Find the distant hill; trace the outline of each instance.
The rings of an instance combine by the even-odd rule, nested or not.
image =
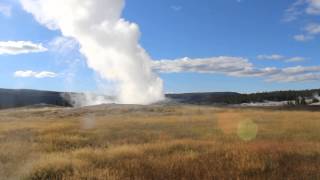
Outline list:
[[[290,91],[281,91],[267,92],[247,94],[243,94],[232,92],[219,92],[197,93],[171,94],[167,94],[165,98],[169,99],[169,103],[183,103],[187,104],[208,105],[226,105],[230,104],[255,103],[269,101],[301,101],[305,98],[317,100],[316,96],[320,94],[320,89],[314,89],[312,90]],[[0,89],[0,109],[20,107],[37,105],[41,104],[54,105],[56,106],[71,107],[74,103],[70,97],[73,96],[78,96],[80,97],[84,94],[78,93],[68,93],[48,91],[28,90],[23,89],[19,90],[9,89]]]
[[[60,106],[71,106],[71,105],[67,100],[62,97],[60,92],[44,91],[32,90],[28,90],[20,89],[22,90],[4,89],[0,89],[0,109],[11,108],[27,106],[40,104],[44,104]]]
[[[194,104],[228,104],[234,102],[234,99],[236,99],[242,95],[240,93],[230,92],[208,92],[206,93],[193,93],[173,94],[167,94],[166,97],[170,99],[175,100],[181,103]]]

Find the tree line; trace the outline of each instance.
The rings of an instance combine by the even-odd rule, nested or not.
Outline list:
[[[169,99],[177,100],[183,103],[200,104],[232,104],[253,103],[257,103],[269,101],[287,101],[289,105],[304,105],[319,102],[318,96],[320,92],[320,89],[313,89],[311,90],[304,90],[296,91],[292,90],[286,91],[261,92],[258,93],[244,94],[228,92],[212,93],[196,93],[174,94],[170,94],[166,95]]]

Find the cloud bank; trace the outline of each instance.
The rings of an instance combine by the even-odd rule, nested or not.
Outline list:
[[[22,78],[36,78],[40,79],[45,78],[52,78],[57,77],[57,74],[53,72],[45,71],[37,72],[29,70],[25,70],[27,71],[16,71],[14,74],[15,77]]]
[[[220,57],[204,58],[192,59],[187,57],[179,59],[154,61],[152,66],[154,70],[163,73],[174,73],[185,72],[206,73],[222,73],[227,74],[234,73],[247,72],[253,70],[253,65],[246,59],[238,57],[232,57],[222,56]]]
[[[138,25],[127,21],[120,16],[124,7],[124,0],[64,0],[19,0],[25,10],[33,15],[38,22],[52,30],[60,30],[63,36],[73,38],[79,42],[81,53],[86,57],[88,66],[97,72],[104,79],[117,82],[119,91],[119,103],[147,104],[155,102],[163,99],[163,83],[161,79],[154,74],[151,68],[151,59],[145,50],[139,44],[140,33]]]
[[[221,74],[234,77],[260,77],[264,78],[267,82],[296,82],[309,81],[320,80],[320,66],[308,66],[310,67],[299,66],[284,68],[283,69],[274,67],[258,68],[248,61],[250,60],[240,57],[234,57],[222,56],[220,57],[216,57],[197,59],[185,58],[170,60],[161,60],[153,62],[152,66],[154,70],[163,73],[177,73],[181,72],[204,73]]]
[[[0,41],[0,55],[14,55],[31,53],[35,53],[44,52],[48,50],[40,44],[38,44],[28,41]]]

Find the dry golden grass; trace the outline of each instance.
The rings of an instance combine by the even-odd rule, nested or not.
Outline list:
[[[0,180],[15,179],[37,180],[54,179],[76,180],[80,179],[137,180],[146,180],[153,179],[157,180],[194,179],[204,180],[208,179],[320,179],[320,112],[298,111],[276,111],[268,110],[236,109],[190,106],[124,106],[110,105],[76,109],[45,108],[37,109],[17,109],[0,111]]]

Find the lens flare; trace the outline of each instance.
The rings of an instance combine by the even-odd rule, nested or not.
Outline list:
[[[256,138],[258,131],[258,126],[251,120],[247,120],[240,122],[238,125],[238,129],[237,133],[240,138],[245,141],[250,141]]]

